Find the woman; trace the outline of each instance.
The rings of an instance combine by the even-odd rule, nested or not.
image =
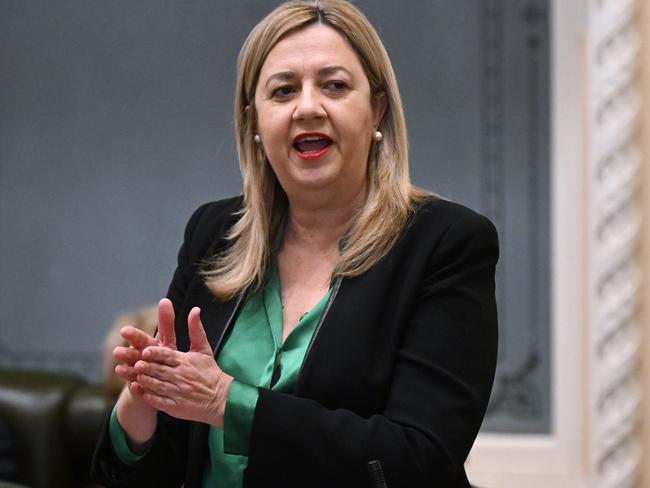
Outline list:
[[[93,469],[97,478],[109,486],[331,487],[402,486],[468,487],[463,463],[478,432],[490,394],[496,359],[497,329],[494,296],[494,273],[498,252],[496,233],[489,221],[470,210],[415,189],[408,180],[407,139],[402,107],[392,67],[378,36],[363,15],[343,0],[319,0],[283,3],[252,30],[239,55],[235,118],[239,156],[244,182],[244,197],[202,205],[189,221],[168,296],[159,303],[159,333],[155,339],[128,326],[121,331],[130,348],[116,348],[117,373],[131,383],[123,391],[98,446]]]

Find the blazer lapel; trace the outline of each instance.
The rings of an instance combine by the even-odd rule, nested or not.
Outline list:
[[[204,326],[208,340],[213,350],[215,357],[222,346],[225,338],[234,325],[235,321],[243,300],[243,294],[226,302],[221,302],[213,296],[205,286],[201,286],[201,290],[197,297],[196,306],[201,307],[201,320]]]

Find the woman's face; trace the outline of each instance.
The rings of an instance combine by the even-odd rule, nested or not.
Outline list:
[[[263,148],[280,183],[291,200],[298,199],[323,203],[334,200],[342,202],[360,197],[365,187],[368,155],[373,132],[381,115],[381,103],[372,104],[369,83],[357,55],[345,39],[334,28],[321,24],[313,24],[283,39],[271,50],[262,67],[255,95],[255,105],[257,113],[257,131],[261,137]]]

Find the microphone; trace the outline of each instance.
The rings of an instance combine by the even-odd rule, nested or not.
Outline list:
[[[368,462],[367,467],[371,482],[371,486],[374,488],[388,488],[384,477],[383,469],[379,460],[373,460]]]

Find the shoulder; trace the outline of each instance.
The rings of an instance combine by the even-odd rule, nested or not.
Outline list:
[[[206,203],[195,210],[188,222],[185,229],[184,243],[191,255],[204,255],[208,248],[214,242],[223,238],[235,222],[237,218],[237,214],[241,207],[243,200],[243,196],[238,196],[230,198]]]
[[[451,229],[461,229],[468,228],[479,232],[490,233],[496,233],[496,229],[490,220],[481,214],[461,204],[438,197],[433,197],[415,207],[412,224],[421,226],[423,225],[432,226],[442,231],[447,231]]]
[[[470,250],[480,248],[498,257],[498,236],[495,226],[488,218],[473,210],[461,204],[438,197],[432,197],[416,207],[407,227],[404,237],[414,245],[426,247],[431,251],[452,247],[458,251],[462,249]]]
[[[187,227],[192,231],[215,227],[233,220],[237,211],[241,208],[243,200],[243,196],[238,196],[225,199],[204,203],[194,211],[188,222]]]

